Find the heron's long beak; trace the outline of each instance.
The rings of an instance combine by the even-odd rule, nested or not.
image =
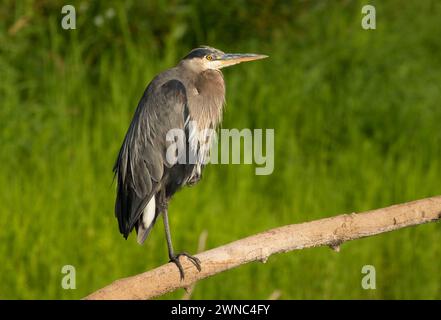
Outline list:
[[[215,59],[219,61],[218,62],[220,66],[220,68],[222,68],[245,62],[263,59],[268,57],[267,55],[253,54],[225,54]]]

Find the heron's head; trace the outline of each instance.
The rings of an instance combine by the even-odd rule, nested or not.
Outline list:
[[[209,47],[201,47],[192,50],[181,62],[182,63],[196,71],[203,71],[209,69],[217,70],[244,62],[262,59],[269,57],[265,55],[245,53],[247,54],[225,53],[217,49]]]

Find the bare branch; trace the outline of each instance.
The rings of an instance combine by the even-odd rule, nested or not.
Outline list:
[[[441,219],[441,196],[439,196],[356,214],[346,214],[299,224],[288,225],[263,232],[196,255],[200,259],[203,270],[199,273],[187,259],[182,258],[182,264],[185,270],[185,279],[181,282],[178,270],[174,264],[170,263],[138,275],[119,280],[89,295],[84,299],[148,299],[156,297],[180,288],[185,288],[202,279],[253,261],[260,261],[265,262],[271,254],[327,245],[337,251],[343,242],[370,236]]]

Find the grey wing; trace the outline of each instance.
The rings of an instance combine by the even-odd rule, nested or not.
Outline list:
[[[118,220],[120,231],[126,239],[140,218],[145,207],[161,186],[165,166],[169,166],[166,157],[168,142],[166,136],[170,129],[184,129],[186,119],[188,115],[186,92],[183,84],[177,80],[170,80],[158,88],[148,87],[140,101],[119,153],[116,163],[113,169],[117,178],[117,197],[115,207],[115,214]]]

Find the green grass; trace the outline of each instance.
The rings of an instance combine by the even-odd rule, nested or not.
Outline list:
[[[4,299],[77,299],[115,280],[153,268],[168,261],[161,221],[156,226],[145,246],[138,246],[132,235],[127,242],[119,234],[113,212],[115,191],[111,169],[135,107],[146,85],[156,73],[171,66],[193,46],[204,43],[229,51],[268,53],[270,59],[231,68],[224,72],[227,85],[227,105],[223,128],[275,128],[275,170],[271,176],[255,176],[253,165],[212,165],[207,168],[202,183],[177,193],[170,206],[171,225],[176,248],[195,252],[200,232],[208,230],[207,248],[211,248],[277,226],[311,220],[348,212],[356,212],[441,194],[441,41],[441,4],[437,1],[387,1],[373,1],[377,9],[377,30],[367,32],[360,27],[362,1],[310,1],[281,5],[270,2],[262,9],[252,1],[239,1],[219,17],[212,14],[221,10],[217,1],[197,1],[185,6],[179,1],[153,1],[149,4],[102,2],[78,12],[77,31],[65,31],[60,28],[61,3],[38,1],[5,1],[0,7],[0,295]],[[439,224],[430,224],[343,244],[339,254],[327,248],[317,248],[272,256],[267,264],[253,263],[199,282],[192,298],[265,299],[275,290],[281,290],[283,299],[381,299],[420,298],[441,299],[441,228]],[[63,290],[61,268],[68,263],[76,267],[77,290]],[[363,290],[361,268],[367,264],[376,266],[377,290]],[[109,7],[115,8],[116,16],[101,27],[93,25],[93,17],[104,12]],[[25,16],[29,23],[15,33],[10,31],[11,25]],[[178,291],[163,298],[180,298],[184,292]]]

